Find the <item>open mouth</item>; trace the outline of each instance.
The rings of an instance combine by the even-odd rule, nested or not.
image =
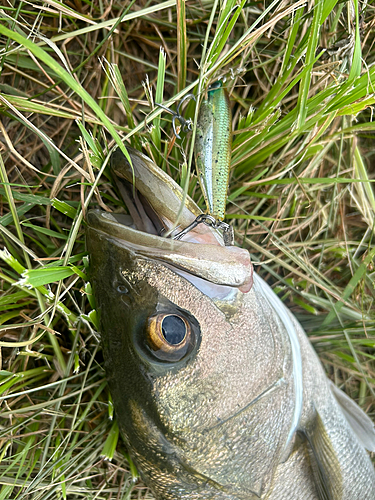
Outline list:
[[[118,214],[93,210],[88,213],[87,221],[90,227],[120,241],[123,245],[137,254],[162,261],[171,266],[214,284],[234,287],[245,293],[252,288],[252,267],[247,250],[232,246],[224,246],[223,238],[220,232],[214,228],[201,224],[190,231],[180,240],[175,240],[170,237],[164,237],[172,231],[172,235],[193,223],[201,211],[189,197],[184,198],[182,189],[150,159],[136,150],[128,147],[133,169],[119,149],[114,152],[111,159],[111,168],[118,188],[131,215]]]

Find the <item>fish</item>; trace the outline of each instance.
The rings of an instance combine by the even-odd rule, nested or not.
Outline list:
[[[346,395],[329,380],[301,325],[267,284],[253,269],[248,250],[234,246],[225,246],[220,232],[203,224],[196,227],[180,240],[164,237],[178,222],[185,228],[202,212],[173,180],[148,157],[129,147],[132,166],[118,149],[111,157],[111,171],[131,215],[90,210],[87,215],[86,239],[90,263],[90,274],[99,322],[105,370],[121,434],[143,479],[158,500],[375,500],[375,471],[367,450],[375,452],[375,430],[371,419]]]
[[[225,214],[230,170],[232,134],[232,120],[229,97],[222,81],[218,80],[209,86],[206,97],[202,100],[199,110],[197,122],[194,149],[196,168],[200,185],[204,196],[208,214],[220,221],[224,220]]]

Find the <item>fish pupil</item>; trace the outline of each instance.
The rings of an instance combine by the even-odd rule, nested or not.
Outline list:
[[[162,326],[162,333],[165,339],[169,344],[173,345],[177,345],[181,343],[184,339],[186,335],[186,325],[182,319],[175,315],[168,315],[163,319]]]

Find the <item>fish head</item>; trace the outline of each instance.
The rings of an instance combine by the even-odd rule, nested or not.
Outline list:
[[[268,302],[257,292],[248,251],[235,247],[225,247],[218,231],[202,224],[179,241],[159,235],[171,231],[178,221],[185,228],[201,213],[190,198],[184,199],[182,190],[147,157],[129,148],[133,169],[119,152],[112,161],[112,168],[132,214],[131,220],[122,215],[95,211],[88,212],[87,244],[90,256],[90,273],[97,305],[107,377],[121,431],[146,482],[160,499],[256,499],[269,490],[276,467],[281,459],[293,412],[293,397],[291,346],[284,327]],[[133,180],[135,188],[126,183]]]

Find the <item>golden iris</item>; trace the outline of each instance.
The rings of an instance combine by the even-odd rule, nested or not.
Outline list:
[[[179,315],[173,314],[158,314],[149,318],[147,328],[147,338],[149,346],[157,357],[161,359],[173,361],[181,359],[187,352],[191,342],[191,328],[186,319]]]

